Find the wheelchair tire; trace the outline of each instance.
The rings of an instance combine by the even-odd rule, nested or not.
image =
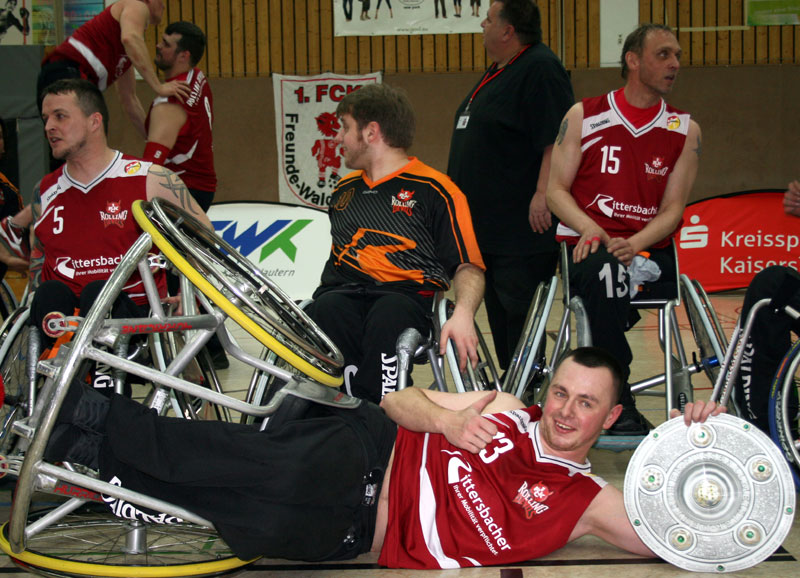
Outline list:
[[[0,548],[18,565],[31,572],[47,576],[80,576],[133,578],[146,577],[157,578],[222,575],[251,563],[237,558],[212,529],[185,523],[165,525],[149,524],[146,529],[146,552],[131,555],[123,551],[132,523],[128,520],[114,517],[110,512],[98,512],[85,509],[73,513],[28,539],[26,550],[20,553],[12,553],[8,539],[8,522],[0,528]],[[39,517],[40,513],[31,513],[29,518]]]
[[[800,408],[798,408],[798,396],[800,396],[800,376],[797,371],[800,364],[800,341],[796,341],[782,360],[771,385],[768,407],[769,432],[772,439],[782,451],[790,466],[796,487],[800,491],[800,441]]]
[[[14,448],[16,436],[11,433],[11,427],[16,420],[26,415],[29,403],[27,383],[28,337],[31,329],[28,323],[30,312],[27,306],[16,310],[8,317],[0,328],[0,376],[3,380],[4,396],[3,402],[0,408],[0,454],[6,455]]]
[[[201,291],[218,307],[261,343],[310,378],[325,385],[337,387],[342,384],[343,358],[338,349],[305,313],[255,266],[222,239],[206,229],[195,219],[174,205],[156,199],[151,202],[137,201],[133,206],[133,214],[141,228],[149,234],[162,253]]]
[[[712,385],[716,383],[724,357],[725,345],[721,344],[717,329],[712,319],[713,309],[704,292],[700,293],[697,284],[691,280],[685,275],[681,275],[682,302],[684,303],[689,323],[700,357],[700,363]]]

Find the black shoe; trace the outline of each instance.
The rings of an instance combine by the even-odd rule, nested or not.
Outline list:
[[[635,406],[623,406],[622,412],[615,423],[606,432],[611,435],[642,436],[646,436],[653,426],[639,412]]]
[[[110,404],[110,398],[77,380],[73,380],[61,407],[57,420],[58,424],[73,424],[79,426],[83,429],[101,433],[106,431],[105,422]]]
[[[80,464],[96,470],[99,466],[99,454],[103,436],[95,432],[86,431],[75,425],[66,423],[60,423],[55,426],[44,452],[44,459],[54,462],[68,462]]]

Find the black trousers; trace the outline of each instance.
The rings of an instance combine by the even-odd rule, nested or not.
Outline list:
[[[410,327],[416,328],[425,337],[431,331],[431,318],[432,298],[411,294],[392,292],[376,288],[359,286],[333,289],[322,288],[315,293],[313,302],[306,311],[309,315],[341,350],[347,367],[345,388],[349,387],[348,395],[379,403],[385,394],[396,390],[398,373],[396,342],[401,332]]]
[[[507,255],[482,254],[486,269],[486,283],[484,299],[498,362],[501,368],[506,369],[517,345],[523,330],[529,307],[539,283],[550,279],[554,274],[558,260],[558,251],[550,253],[517,256]]]
[[[336,409],[310,403],[302,414],[291,416],[274,430],[234,423],[190,420],[160,416],[154,411],[121,396],[113,395],[106,421],[106,435],[100,453],[100,478],[108,482],[181,506],[212,522],[222,537],[238,556],[245,560],[259,555],[313,561],[351,558],[371,549],[378,495],[397,429],[379,407],[365,402],[355,409]],[[153,521],[170,522],[165,517],[109,496],[104,500],[118,516]],[[364,489],[373,483],[374,497]]]
[[[751,333],[746,343],[740,372],[734,385],[736,399],[745,413],[744,417],[764,431],[769,433],[768,412],[768,402],[773,379],[784,356],[791,346],[791,331],[797,332],[797,327],[790,317],[768,305],[757,313]],[[754,304],[765,298],[775,299],[800,310],[800,275],[795,270],[775,265],[759,272],[751,282],[746,292],[741,315],[743,322]],[[794,399],[795,407],[798,400]]]
[[[579,263],[572,262],[572,247],[569,248],[569,278],[571,295],[581,297],[585,306],[594,345],[604,348],[618,360],[622,367],[624,383],[621,399],[623,405],[629,406],[634,404],[629,385],[630,367],[633,357],[625,333],[639,318],[638,313],[631,308],[629,269],[605,250],[602,245],[597,251]],[[661,275],[658,281],[647,285],[637,299],[653,292],[653,297],[674,297],[676,283],[674,250],[670,247],[663,249],[650,249],[650,259],[659,264]],[[658,294],[665,289],[669,294]]]

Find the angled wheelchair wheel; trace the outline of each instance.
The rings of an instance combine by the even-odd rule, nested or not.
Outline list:
[[[768,412],[770,431],[770,436],[782,451],[791,468],[796,487],[800,490],[800,408],[798,402],[800,383],[800,341],[794,343],[782,361],[774,378],[770,392]]]
[[[18,301],[13,291],[7,281],[4,278],[0,284],[0,314],[2,315],[2,319],[5,319],[18,308]]]
[[[469,360],[463,372],[459,368],[459,357],[456,349],[449,341],[447,345],[447,362],[457,392],[500,389],[500,380],[493,359],[480,330],[476,323],[475,327],[478,338],[478,364],[473,368]],[[452,315],[456,304],[448,299],[441,299],[438,304],[435,319],[435,334],[440,336],[443,325]]]
[[[28,398],[28,377],[27,372],[29,351],[28,347],[31,328],[28,323],[30,313],[28,308],[20,308],[7,318],[0,329],[0,376],[2,383],[4,397],[0,409],[0,454],[5,455],[13,449],[16,437],[11,431],[11,427],[15,421],[27,414],[30,402]]]
[[[707,296],[698,283],[689,279],[686,275],[681,275],[682,300],[685,306],[687,315],[699,356],[699,363],[713,386],[716,381],[720,371],[720,366],[724,359],[724,338],[720,341],[719,329],[715,323],[716,315]]]
[[[170,261],[201,291],[218,307],[260,342],[305,375],[324,385],[337,386],[342,384],[343,357],[334,344],[305,313],[255,266],[226,242],[204,227],[195,219],[174,205],[156,199],[152,202],[137,201],[132,208],[137,222]]]
[[[557,287],[557,280],[555,276],[550,282],[543,282],[539,284],[532,300],[521,336],[509,363],[509,367],[504,379],[503,390],[510,393],[527,402],[536,397],[536,393],[545,387],[549,378],[547,374],[546,345],[546,326],[553,304]]]
[[[13,554],[8,541],[8,523],[3,525],[0,534],[0,548],[17,564],[31,572],[47,576],[79,576],[132,578],[151,577],[215,576],[230,572],[252,562],[238,559],[212,529],[185,523],[164,525],[142,523],[114,517],[111,513],[79,510],[27,539],[26,551]],[[32,513],[30,517],[32,522],[44,513]]]

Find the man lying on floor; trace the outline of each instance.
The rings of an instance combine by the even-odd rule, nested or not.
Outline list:
[[[619,415],[620,369],[615,360],[597,348],[581,348],[570,353],[555,371],[544,408],[526,408],[515,396],[494,392],[445,393],[410,388],[385,396],[381,408],[367,402],[350,411],[314,404],[302,419],[290,419],[272,430],[238,424],[163,417],[129,399],[114,395],[110,400],[82,385],[72,385],[45,453],[46,460],[79,462],[99,470],[104,480],[183,507],[213,522],[220,535],[241,559],[262,556],[316,561],[352,558],[371,549],[381,552],[379,563],[388,567],[449,568],[520,562],[545,555],[586,534],[595,535],[623,549],[646,556],[654,555],[640,540],[626,517],[622,493],[591,473],[587,453],[603,429]],[[687,406],[684,419],[687,425],[725,411],[724,407],[698,402]],[[143,518],[150,514],[107,496],[112,509]]]

